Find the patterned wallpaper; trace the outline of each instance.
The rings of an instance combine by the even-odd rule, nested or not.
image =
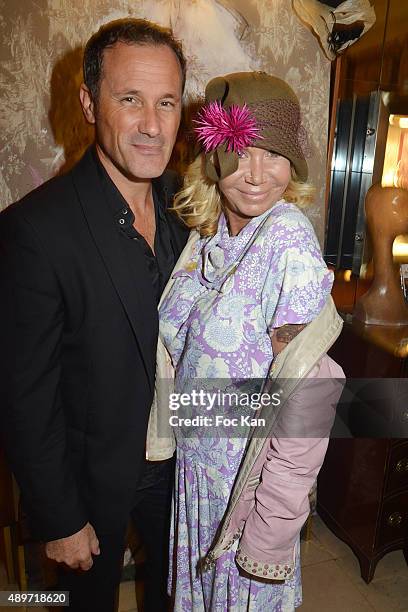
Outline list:
[[[301,101],[305,126],[309,133],[313,154],[309,160],[310,176],[317,188],[316,204],[307,211],[322,242],[324,231],[324,200],[330,65],[313,34],[301,23],[292,9],[292,0],[150,0],[19,0],[15,2],[0,0],[0,32],[1,44],[0,67],[0,96],[0,209],[15,201],[53,175],[73,165],[92,138],[92,133],[83,120],[77,93],[81,78],[81,57],[83,45],[92,33],[103,23],[123,16],[146,17],[164,25],[171,25],[175,33],[183,42],[188,61],[187,95],[192,98],[202,93],[206,82],[215,75],[240,70],[264,70],[287,80],[295,90]]]

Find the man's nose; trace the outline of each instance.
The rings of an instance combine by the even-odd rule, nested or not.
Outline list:
[[[255,185],[259,185],[265,182],[264,171],[264,165],[263,158],[255,157],[250,158],[250,165],[249,170],[245,178],[246,182]]]
[[[140,133],[147,135],[153,138],[160,134],[160,124],[157,110],[158,109],[146,106],[143,110],[143,114],[139,123],[139,129]]]

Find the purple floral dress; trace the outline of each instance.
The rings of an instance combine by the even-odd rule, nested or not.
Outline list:
[[[268,331],[288,323],[306,323],[314,319],[322,309],[331,290],[332,275],[322,259],[320,248],[311,224],[295,205],[281,200],[262,215],[251,220],[236,237],[229,236],[225,216],[221,214],[217,233],[212,237],[199,240],[187,265],[175,274],[175,283],[160,307],[160,333],[176,369],[175,391],[190,392],[196,379],[265,379],[274,356]],[[175,427],[177,446],[176,480],[172,513],[169,589],[175,596],[175,611],[243,612],[248,611],[288,612],[301,605],[301,585],[299,555],[293,577],[280,584],[266,584],[240,575],[234,559],[237,543],[219,559],[213,569],[203,573],[198,570],[199,563],[209,550],[228,504],[230,494],[244,453],[246,438],[242,437],[200,435],[199,428],[192,437],[191,428]]]

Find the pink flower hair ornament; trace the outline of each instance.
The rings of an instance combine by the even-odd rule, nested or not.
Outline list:
[[[205,153],[212,151],[222,144],[226,144],[226,151],[240,153],[245,148],[251,145],[257,139],[263,139],[256,121],[245,103],[243,106],[235,105],[231,105],[228,109],[224,109],[218,100],[211,102],[202,108],[198,114],[197,119],[193,120],[196,125],[194,129],[197,135],[197,140],[201,142],[204,148]]]

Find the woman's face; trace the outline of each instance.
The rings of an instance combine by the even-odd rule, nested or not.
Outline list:
[[[231,234],[235,235],[248,223],[251,218],[261,215],[273,206],[282,196],[286,189],[291,178],[291,170],[290,161],[281,155],[256,147],[249,147],[240,154],[238,168],[234,173],[219,181],[218,186],[223,196],[230,228]]]

